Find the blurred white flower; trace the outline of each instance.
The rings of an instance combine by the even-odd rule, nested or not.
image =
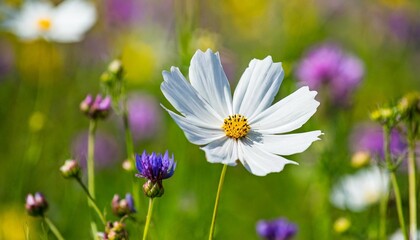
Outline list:
[[[281,156],[295,154],[305,151],[321,135],[321,131],[286,134],[299,128],[315,113],[319,103],[315,99],[316,91],[310,91],[308,87],[303,87],[273,105],[274,98],[277,94],[284,75],[281,63],[274,63],[270,55],[262,60],[253,59],[241,77],[232,97],[229,83],[221,64],[219,54],[207,49],[205,53],[198,50],[192,58],[189,73],[189,83],[184,77],[178,68],[172,67],[170,72],[163,71],[164,81],[161,85],[161,90],[168,100],[181,114],[175,113],[165,108],[183,131],[190,142],[204,147],[200,148],[205,151],[207,160],[212,163],[221,163],[227,165],[236,165],[238,159],[253,175],[263,176],[269,173],[282,171],[286,164],[298,164]]]
[[[361,170],[353,175],[344,176],[333,188],[330,198],[333,205],[341,209],[347,209],[353,211],[361,211],[370,205],[378,202],[382,197],[388,193],[389,179],[389,175],[387,171],[379,169],[378,167],[370,167],[370,168]]]
[[[398,229],[397,231],[392,234],[389,238],[389,240],[403,240],[405,239],[403,234],[401,230],[402,229]],[[417,231],[417,239],[415,240],[420,240],[420,231]]]
[[[96,20],[96,11],[95,7],[92,3],[82,0],[66,0],[57,6],[53,6],[51,3],[42,1],[41,2],[27,1],[23,4],[22,9],[6,22],[6,27],[20,38],[23,40],[35,40],[41,38],[46,40],[65,43],[81,41],[85,33],[92,27]]]

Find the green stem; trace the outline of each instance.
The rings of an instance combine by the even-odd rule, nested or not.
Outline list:
[[[143,238],[141,239],[146,240],[148,232],[149,227],[151,220],[153,208],[153,202],[154,204],[153,198],[149,198],[149,203],[147,216],[145,225],[143,234]]]
[[[404,219],[401,200],[401,196],[395,172],[395,167],[392,165],[394,165],[391,160],[390,145],[390,129],[388,126],[384,126],[384,151],[386,163],[388,168],[390,172],[391,179],[391,183],[393,187],[395,196],[397,210],[400,227],[403,234],[405,240],[408,240],[408,237]]]
[[[84,184],[78,176],[76,179],[77,181],[80,185],[86,194],[90,201],[89,202],[89,203],[94,209],[98,215],[104,225],[106,224],[106,220],[104,216],[98,207],[94,199],[90,194],[88,190]]]
[[[43,219],[48,226],[51,231],[58,240],[64,240],[63,236],[61,234],[57,228],[49,218],[45,216],[43,216]]]
[[[94,204],[92,204],[91,198],[95,199],[95,191],[94,170],[94,159],[95,137],[96,127],[97,123],[95,119],[90,120],[90,121],[88,137],[88,154],[87,158],[88,178],[88,190],[90,198],[88,197],[88,202],[90,207],[94,209]],[[97,232],[97,228],[95,223],[93,219],[92,218],[90,223],[93,236],[94,239],[96,239]]]
[[[135,167],[134,148],[133,139],[130,127],[128,115],[127,102],[125,96],[123,99],[123,120],[125,133],[126,149],[127,156],[132,165],[133,167],[134,165],[133,173],[135,173]],[[140,201],[140,187],[138,183],[138,181],[133,181],[132,184],[132,192],[134,200],[134,203],[137,209],[141,208],[140,207],[139,205]]]
[[[417,215],[416,192],[416,165],[415,158],[416,160],[415,147],[415,140],[412,136],[415,134],[411,133],[409,137],[409,142],[408,140],[409,145],[408,160],[408,173],[409,195],[409,208],[410,230],[410,238],[413,239],[417,239]]]
[[[212,220],[210,228],[209,236],[209,240],[212,240],[213,238],[214,233],[215,225],[217,214],[220,196],[222,189],[227,168],[227,165],[224,165],[220,176],[218,188],[216,196],[213,214]]]
[[[389,195],[387,192],[382,198],[380,202],[380,214],[379,233],[379,239],[385,240],[387,239],[386,232],[386,226],[387,212],[387,208],[389,199]]]

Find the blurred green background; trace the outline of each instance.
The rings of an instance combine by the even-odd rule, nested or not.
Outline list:
[[[337,177],[353,170],[350,165],[351,154],[348,140],[354,125],[368,121],[368,113],[379,104],[394,101],[407,92],[420,89],[420,5],[413,1],[371,0],[367,1],[239,0],[194,1],[160,0],[105,0],[95,2],[99,15],[96,23],[80,43],[62,44],[40,40],[26,43],[5,30],[0,33],[0,212],[0,239],[25,239],[25,231],[33,239],[46,239],[40,221],[26,216],[24,206],[26,194],[42,191],[50,203],[48,214],[67,239],[88,239],[90,218],[85,195],[77,184],[62,177],[58,170],[66,159],[76,158],[74,148],[77,137],[88,129],[88,120],[79,110],[79,104],[88,93],[100,93],[99,78],[111,60],[120,56],[125,65],[128,93],[156,98],[156,104],[170,105],[160,92],[161,72],[177,65],[184,74],[188,73],[189,62],[196,49],[212,49],[220,52],[224,67],[233,88],[252,58],[263,58],[270,54],[276,62],[283,62],[285,77],[277,100],[298,89],[295,73],[296,65],[311,47],[324,42],[333,42],[360,59],[364,63],[365,75],[349,106],[330,110],[321,98],[321,108],[299,132],[320,129],[325,133],[321,141],[316,142],[304,153],[290,157],[301,164],[286,166],[283,172],[260,177],[248,173],[242,165],[228,168],[221,199],[215,235],[217,239],[258,239],[255,227],[257,220],[284,217],[297,224],[299,231],[295,239],[366,239],[376,226],[377,207],[356,214],[334,209],[328,203],[328,188]],[[136,152],[150,151],[162,152],[167,149],[173,153],[178,164],[174,176],[164,182],[165,194],[156,201],[149,239],[207,239],[218,180],[222,165],[208,163],[199,147],[188,142],[183,133],[159,106],[156,131],[145,139],[137,140],[135,148]],[[131,191],[131,176],[120,167],[126,157],[123,129],[117,113],[99,123],[98,132],[108,136],[114,149],[112,158],[105,163],[97,163],[96,192],[99,206],[107,209],[107,218],[116,220],[110,210],[111,199],[116,192],[121,195]],[[340,236],[332,230],[332,222],[341,215],[352,219],[352,230],[363,234]],[[147,198],[142,196],[136,219],[143,221],[147,211]],[[1,7],[18,8],[20,1],[6,0]],[[142,232],[142,228],[128,222],[129,233]],[[390,220],[388,233],[397,229],[397,221]],[[392,24],[392,18],[396,15],[404,19],[398,24]],[[327,181],[322,172],[333,173]],[[2,11],[1,19],[7,19],[6,11]],[[143,179],[138,179],[138,184],[143,184]]]

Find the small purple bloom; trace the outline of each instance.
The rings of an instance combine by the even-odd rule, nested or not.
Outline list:
[[[131,194],[127,193],[124,199],[121,199],[119,195],[117,194],[114,195],[111,205],[112,205],[112,210],[115,215],[119,217],[123,217],[123,216],[131,214],[136,212],[136,210],[134,207],[134,202],[133,198]]]
[[[293,238],[296,234],[297,232],[297,226],[283,218],[279,218],[271,221],[267,221],[263,220],[258,222],[257,225],[257,232],[260,236],[261,237],[267,240],[289,240]]]
[[[135,175],[140,178],[145,178],[148,180],[143,186],[144,193],[149,197],[153,198],[162,196],[164,191],[162,181],[164,179],[170,178],[174,173],[176,166],[173,157],[169,158],[168,151],[166,151],[164,155],[153,153],[149,155],[144,151],[142,155],[136,154],[136,167],[139,173]]]
[[[43,216],[48,207],[48,203],[42,193],[36,192],[34,195],[30,194],[27,195],[25,207],[29,215],[34,216]]]
[[[107,0],[105,6],[106,14],[108,22],[111,26],[122,27],[126,27],[139,20],[143,14],[144,7],[141,1],[135,0]]]
[[[80,106],[80,110],[84,113],[90,118],[92,119],[105,118],[108,116],[111,109],[111,98],[108,96],[104,98],[102,98],[102,96],[98,94],[94,100],[91,95],[87,95],[87,97],[81,102]]]
[[[356,127],[351,137],[351,147],[354,152],[361,151],[365,151],[369,152],[372,156],[376,156],[382,158],[384,157],[383,134],[383,130],[379,125],[367,124],[363,124]],[[395,128],[391,132],[390,144],[391,156],[397,157],[403,155],[406,151],[407,144],[404,139],[399,132]]]
[[[95,163],[96,167],[101,167],[101,168],[113,165],[120,160],[120,150],[119,146],[113,137],[103,132],[96,132],[95,145],[95,149],[94,153]],[[88,132],[84,132],[79,134],[73,139],[71,149],[72,154],[80,163],[84,168],[86,165],[87,150],[88,140]]]
[[[133,135],[134,141],[146,140],[155,137],[161,127],[161,109],[157,100],[153,97],[148,95],[143,95],[137,94],[129,97],[127,103],[128,110],[129,114],[129,122],[131,131]]]
[[[364,68],[362,62],[354,56],[347,53],[336,45],[329,43],[325,43],[311,49],[300,62],[297,68],[296,74],[301,85],[306,85],[314,89],[319,90],[324,86],[328,86],[329,94],[332,99],[333,103],[337,104],[346,105],[350,99],[351,95],[361,82],[364,74]]]

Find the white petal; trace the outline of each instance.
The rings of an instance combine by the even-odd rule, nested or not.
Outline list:
[[[205,53],[199,50],[193,56],[189,70],[189,77],[191,84],[202,97],[220,114],[224,117],[232,114],[232,103],[230,86],[226,76],[223,70],[218,52],[214,53],[209,49]]]
[[[183,131],[184,131],[185,135],[190,142],[197,145],[204,145],[221,138],[225,136],[224,131],[220,128],[211,128],[201,125],[203,124],[192,119],[183,117],[178,115],[162,106],[166,110],[167,110],[170,115]]]
[[[82,0],[67,0],[62,3],[56,7],[52,21],[52,27],[49,34],[52,40],[60,42],[74,42],[82,40],[84,34],[93,26],[96,21],[96,11],[95,7],[92,3]]]
[[[316,91],[310,91],[308,87],[302,87],[264,111],[253,119],[249,119],[249,124],[253,130],[264,134],[273,134],[289,132],[299,128],[308,121],[311,116],[315,113],[318,106],[319,106],[319,102],[314,99],[317,93]]]
[[[212,142],[204,147],[200,148],[205,151],[207,160],[208,161],[212,163],[218,163],[227,164],[232,166],[236,165],[236,160],[238,160],[238,146],[237,141],[227,137],[224,137]]]
[[[272,104],[273,100],[277,93],[284,76],[284,72],[280,63],[273,63],[272,58],[269,56],[262,60],[253,59],[243,74],[235,90],[233,100],[233,109],[234,113],[238,113],[243,115],[250,119],[266,109]]]
[[[198,122],[205,122],[208,127],[221,128],[224,118],[217,114],[214,110],[196,91],[186,80],[180,72],[178,68],[172,67],[170,72],[164,71],[163,76],[165,81],[161,85],[161,90],[167,99],[175,108],[178,111],[186,117],[196,120]]]
[[[275,154],[282,155],[290,155],[302,152],[306,150],[313,142],[321,139],[317,138],[321,135],[321,131],[310,131],[312,132],[298,133],[294,134],[276,135],[258,135],[253,132],[249,133],[248,137],[257,144],[259,143],[261,148],[265,151]]]
[[[260,146],[254,143],[248,139],[244,138],[238,141],[238,153],[239,159],[247,170],[253,174],[259,176],[264,176],[269,173],[282,171],[285,164],[298,164],[295,162],[287,159],[277,155],[262,150]]]

